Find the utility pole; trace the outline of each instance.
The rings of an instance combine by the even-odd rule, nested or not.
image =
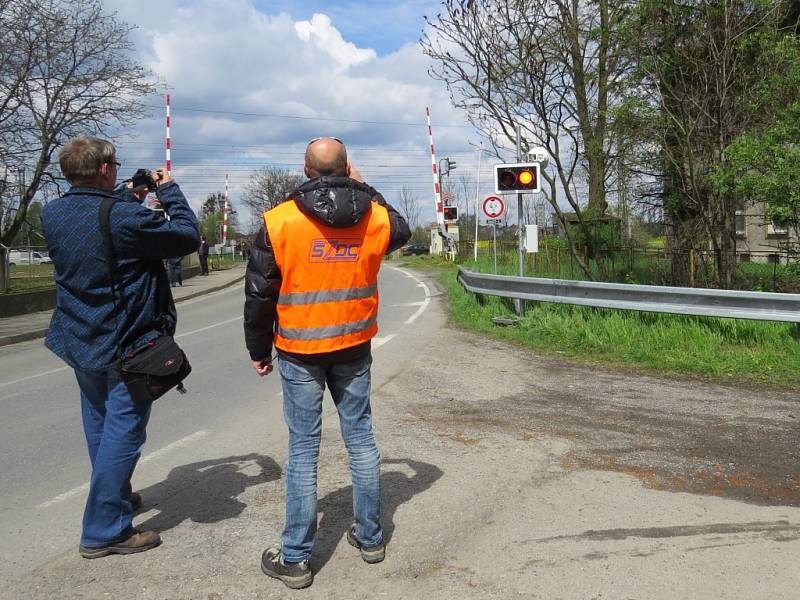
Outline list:
[[[478,234],[478,222],[480,195],[480,179],[481,161],[483,149],[481,140],[478,152],[478,165],[476,181],[475,217],[474,255],[474,261],[477,262]]]

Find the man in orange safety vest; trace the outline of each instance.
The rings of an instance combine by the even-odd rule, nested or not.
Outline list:
[[[286,470],[286,517],[281,546],[265,550],[260,561],[263,572],[293,588],[308,587],[314,580],[308,563],[314,544],[317,521],[317,475],[322,419],[322,397],[327,383],[339,415],[341,430],[349,456],[353,487],[354,522],[346,535],[350,544],[359,549],[364,562],[382,562],[386,552],[380,520],[380,456],[372,431],[370,395],[371,338],[377,334],[378,275],[383,255],[404,245],[411,235],[405,219],[373,188],[365,183],[357,169],[349,163],[345,146],[338,138],[316,138],[309,143],[305,155],[304,171],[308,179],[283,202],[265,213],[263,224],[253,244],[246,275],[244,317],[245,340],[255,371],[262,377],[272,372],[272,348],[276,348],[283,391],[283,413],[290,433]]]

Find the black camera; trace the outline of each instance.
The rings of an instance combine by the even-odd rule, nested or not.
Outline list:
[[[138,169],[133,175],[130,180],[132,184],[133,189],[138,189],[145,188],[150,192],[156,191],[157,185],[151,178],[150,173],[147,169]]]

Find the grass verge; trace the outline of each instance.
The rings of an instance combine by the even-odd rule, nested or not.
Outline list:
[[[415,258],[404,263],[411,268],[437,268],[439,281],[448,294],[450,318],[461,327],[520,344],[541,352],[628,367],[643,367],[664,373],[707,377],[727,381],[763,382],[800,391],[800,341],[794,338],[795,324],[624,311],[547,303],[526,302],[526,315],[514,326],[502,327],[492,324],[493,316],[514,316],[512,301],[484,295],[482,305],[473,294],[466,292],[457,280],[457,266]]]

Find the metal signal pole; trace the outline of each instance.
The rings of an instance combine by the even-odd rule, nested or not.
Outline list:
[[[524,278],[525,249],[524,244],[523,201],[523,193],[517,193],[518,227],[519,259],[519,276]],[[516,158],[518,164],[522,161],[521,144],[521,125],[516,124]],[[515,307],[515,311],[518,316],[523,316],[525,308],[524,301],[520,299],[515,299],[514,303]]]

